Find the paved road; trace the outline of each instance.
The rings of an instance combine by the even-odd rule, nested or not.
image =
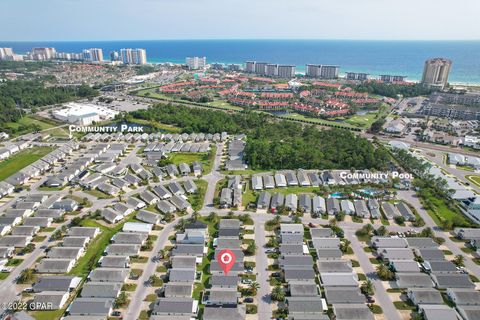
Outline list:
[[[347,230],[345,233],[345,237],[350,240],[353,251],[358,259],[361,267],[368,279],[372,280],[375,290],[375,295],[376,303],[381,305],[386,319],[391,320],[401,320],[401,317],[397,309],[396,309],[385,288],[382,281],[379,279],[377,274],[375,270],[368,257],[364,251],[362,245],[354,234],[354,230]]]
[[[225,177],[224,175],[219,172],[220,167],[223,153],[224,143],[217,143],[216,145],[217,149],[212,168],[212,170],[209,174],[202,176],[203,180],[207,181],[207,188],[204,199],[204,204],[202,208],[199,212],[202,214],[207,214],[211,212],[214,207],[213,200],[215,196],[215,189],[218,182]]]
[[[270,295],[269,274],[267,270],[268,265],[268,261],[267,257],[265,253],[265,246],[266,242],[264,225],[265,225],[264,221],[261,221],[261,219],[254,219],[255,235],[255,241],[257,248],[257,252],[255,257],[256,263],[257,277],[257,281],[260,286],[258,290],[257,296],[258,300],[258,320],[270,320],[272,313],[272,308]]]
[[[177,219],[166,225],[160,234],[155,244],[154,249],[150,253],[148,262],[144,266],[142,276],[139,278],[137,287],[134,293],[130,296],[131,300],[127,311],[124,316],[124,320],[136,320],[142,310],[142,305],[147,295],[147,290],[145,287],[145,282],[155,273],[157,266],[157,262],[152,261],[152,259],[160,250],[164,248],[168,240],[168,236],[171,231],[173,231],[175,226],[181,218],[177,218]],[[185,216],[182,218],[187,218],[190,216]]]
[[[475,192],[480,193],[480,187],[479,187],[467,179],[466,178],[467,175],[471,175],[476,173],[473,171],[468,171],[459,169],[455,167],[452,167],[444,162],[445,153],[441,152],[428,152],[424,150],[421,150],[421,154],[429,160],[459,180],[464,184],[466,184],[466,187],[474,190]],[[434,153],[434,157],[430,156]]]

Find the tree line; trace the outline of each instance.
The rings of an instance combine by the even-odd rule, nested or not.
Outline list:
[[[404,97],[413,97],[432,94],[432,89],[426,87],[420,84],[413,84],[409,85],[395,84],[386,83],[370,81],[371,82],[366,82],[351,87],[358,92],[366,92],[370,94],[374,94],[393,98],[397,98],[398,95],[402,95]]]
[[[98,91],[87,85],[58,87],[56,86],[45,86],[44,82],[32,80],[16,80],[5,82],[0,84],[0,127],[5,123],[18,121],[22,115],[22,109],[30,109],[43,106],[71,101],[77,98],[89,98],[98,95]]]
[[[253,112],[231,114],[219,111],[191,108],[166,104],[158,104],[148,109],[133,111],[130,115],[136,118],[178,126],[186,133],[196,132],[215,133],[225,131],[231,134],[246,133],[248,138],[244,158],[252,169],[295,169],[299,168],[310,169],[318,168],[327,169],[347,168],[364,169],[384,169],[390,155],[382,148],[376,148],[367,140],[347,130],[339,129],[320,130],[313,126],[305,126],[285,120],[279,121],[274,121],[265,115]]]

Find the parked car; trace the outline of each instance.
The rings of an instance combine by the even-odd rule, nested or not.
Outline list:
[[[253,303],[254,300],[252,299],[254,298],[248,297],[244,299],[244,303]]]
[[[251,284],[253,281],[250,279],[242,279],[241,282],[243,284]]]

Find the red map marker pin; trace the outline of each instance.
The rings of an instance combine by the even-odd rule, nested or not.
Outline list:
[[[231,250],[227,249],[222,249],[217,256],[217,260],[220,266],[223,270],[226,276],[230,270],[235,262],[235,255]]]

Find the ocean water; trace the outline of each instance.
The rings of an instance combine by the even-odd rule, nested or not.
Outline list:
[[[444,57],[452,60],[453,64],[449,80],[453,83],[480,84],[480,41],[363,41],[331,40],[169,40],[127,41],[22,42],[0,42],[0,47],[12,47],[16,53],[24,53],[36,46],[54,46],[58,51],[71,52],[80,52],[85,48],[99,47],[103,49],[105,59],[109,58],[109,52],[123,48],[145,48],[147,52],[147,58],[149,62],[154,63],[165,62],[184,63],[186,56],[206,56],[208,63],[216,62],[227,63],[243,63],[248,60],[254,60],[285,64],[292,64],[297,66],[297,72],[302,72],[307,64],[326,64],[339,65],[341,74],[348,72],[365,72],[374,76],[382,74],[406,75],[408,80],[417,80],[421,79],[424,61],[429,58],[438,57]]]

